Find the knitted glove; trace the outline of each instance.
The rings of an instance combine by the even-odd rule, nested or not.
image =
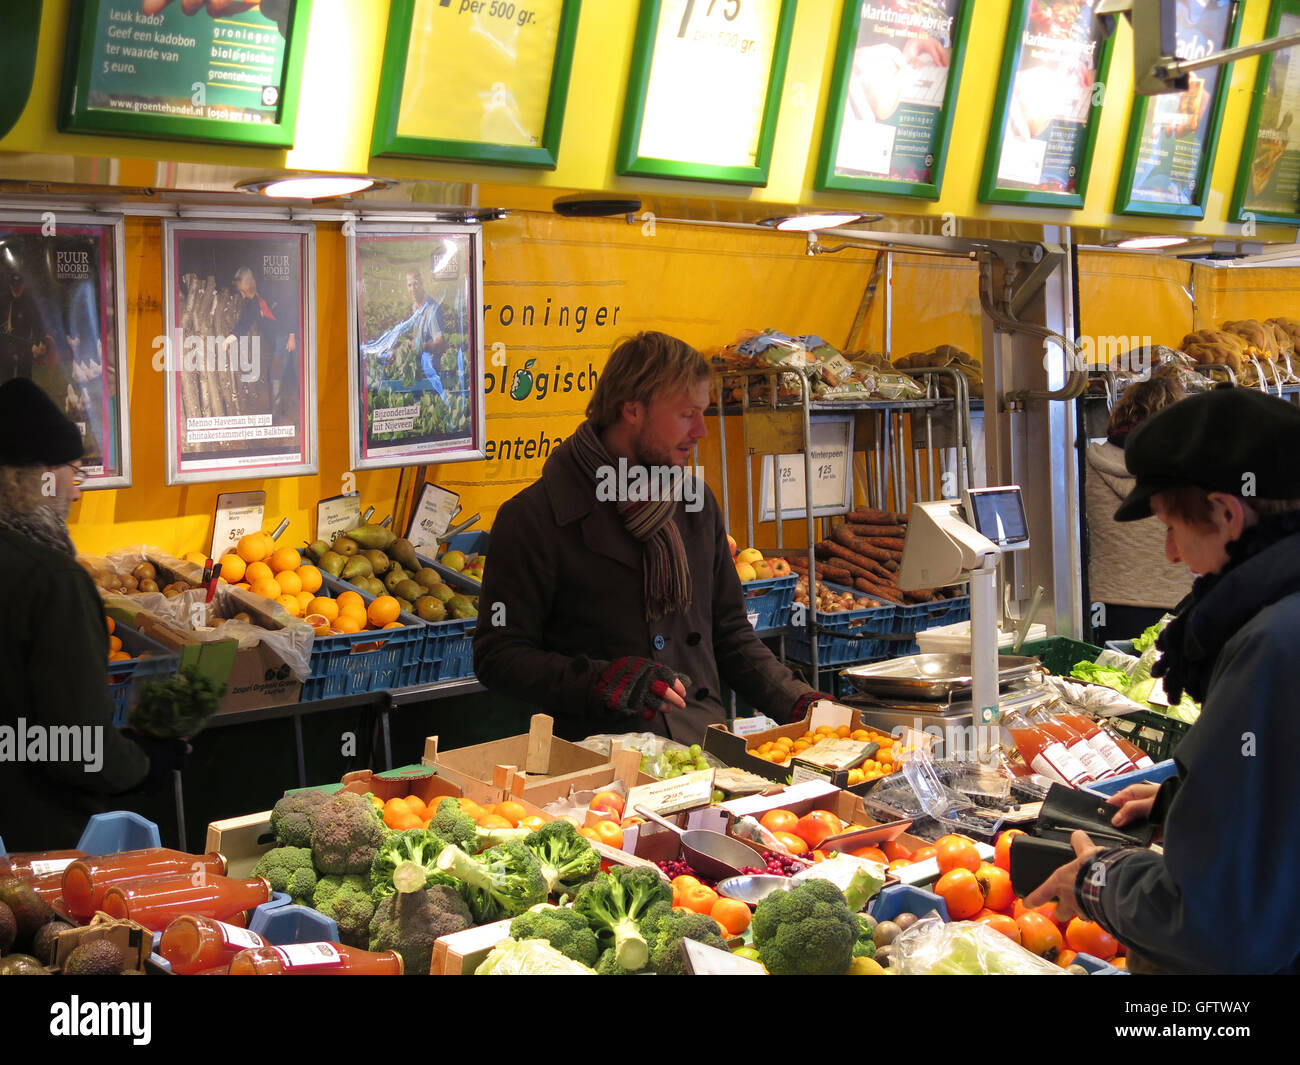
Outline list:
[[[812,704],[819,700],[834,701],[832,696],[822,692],[810,690],[798,698],[793,705],[788,716],[787,723],[792,723],[800,721],[807,716]]]
[[[150,795],[159,793],[172,783],[172,771],[182,769],[190,753],[190,745],[182,740],[163,739],[128,728],[122,728],[122,734],[141,747],[149,758],[149,774],[132,792]]]
[[[607,710],[615,714],[638,714],[646,721],[667,708],[663,697],[680,675],[667,666],[643,657],[627,656],[614,660],[600,675],[595,686],[596,696]],[[689,678],[681,677],[684,685],[689,683]]]

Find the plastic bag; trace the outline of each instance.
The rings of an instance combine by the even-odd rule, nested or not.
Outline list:
[[[518,941],[508,938],[496,945],[475,971],[475,975],[597,975],[595,970],[562,954],[545,940],[535,939]]]
[[[1107,686],[1076,681],[1054,675],[1046,675],[1043,680],[1044,687],[1050,689],[1068,703],[1088,713],[1104,717],[1122,716],[1147,709],[1145,706],[1135,703],[1125,695]]]
[[[925,917],[895,938],[891,968],[903,975],[1065,975],[1064,969],[1033,954],[1003,934],[976,922],[944,922],[937,917]]]

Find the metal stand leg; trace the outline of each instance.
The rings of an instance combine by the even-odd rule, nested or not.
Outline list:
[[[380,717],[384,750],[385,766],[385,770],[391,770],[393,766],[391,747],[389,713],[388,709],[385,708],[380,711]]]
[[[305,757],[302,728],[301,716],[296,714],[292,718],[294,726],[296,749],[298,776],[298,784],[300,788],[307,788],[307,784],[305,764]]]
[[[177,769],[173,771],[174,800],[178,840],[178,849],[182,852],[188,852],[185,819],[183,792],[183,779],[181,770]]]

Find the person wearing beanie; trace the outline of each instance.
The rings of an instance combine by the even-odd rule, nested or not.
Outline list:
[[[1024,901],[1030,908],[1056,898],[1058,920],[1078,915],[1097,922],[1129,948],[1129,971],[1187,973],[1300,973],[1300,908],[1295,903],[1295,884],[1300,872],[1300,836],[1293,821],[1300,804],[1300,777],[1294,762],[1300,735],[1296,674],[1296,636],[1300,631],[1300,462],[1300,407],[1252,389],[1222,388],[1188,398],[1157,413],[1133,432],[1124,456],[1136,483],[1114,516],[1129,523],[1154,515],[1166,527],[1166,556],[1196,574],[1191,595],[1157,640],[1161,656],[1154,668],[1172,704],[1185,692],[1203,705],[1201,715],[1174,751],[1177,773],[1161,785],[1135,784],[1112,796],[1117,827],[1146,817],[1163,829],[1163,853],[1137,848],[1097,849],[1084,832],[1073,833],[1076,860],[1062,867]]]
[[[1106,440],[1094,442],[1087,448],[1084,488],[1088,541],[1088,619],[1093,625],[1093,644],[1136,637],[1178,605],[1191,590],[1192,579],[1186,568],[1165,559],[1165,529],[1154,516],[1136,523],[1119,523],[1114,518],[1115,510],[1136,484],[1125,465],[1125,444],[1130,434],[1150,416],[1187,396],[1181,386],[1172,378],[1154,377],[1127,387],[1113,407],[1108,423]]]
[[[23,377],[0,384],[0,623],[4,636],[0,643],[0,836],[9,852],[75,847],[90,815],[109,808],[110,797],[169,777],[178,753],[171,742],[142,737],[137,743],[112,726],[114,707],[107,688],[108,633],[101,601],[88,574],[77,562],[66,524],[67,508],[79,497],[81,438],[77,428],[39,387]]]

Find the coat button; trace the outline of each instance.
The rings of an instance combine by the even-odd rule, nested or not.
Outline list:
[[[687,638],[687,644],[692,647],[698,645],[701,641],[701,634],[697,632],[691,632]]]
[[[661,635],[656,635],[653,640],[653,644],[656,650],[663,650],[666,642],[664,637]]]
[[[700,688],[695,694],[695,699],[698,701],[702,701],[708,697],[709,693],[708,688]]]

